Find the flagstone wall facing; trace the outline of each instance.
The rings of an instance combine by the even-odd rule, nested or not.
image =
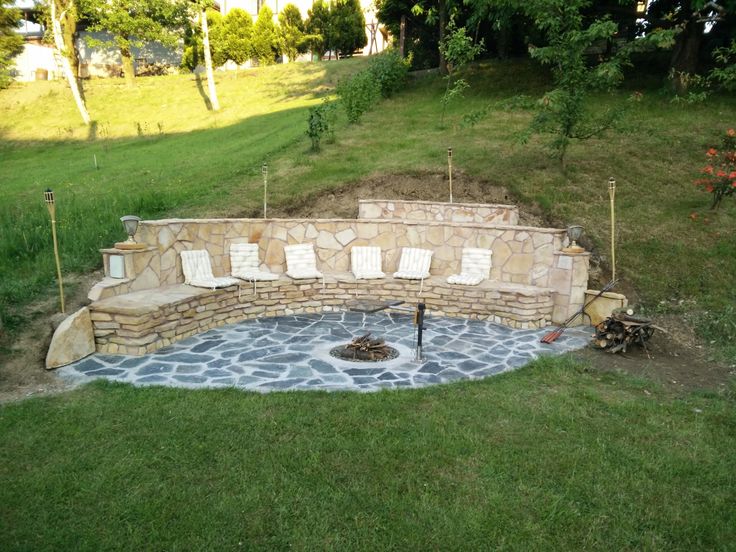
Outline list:
[[[519,211],[517,206],[511,205],[459,203],[439,203],[424,201],[387,200],[370,200],[359,200],[358,219],[390,219],[443,222],[466,222],[492,224],[515,225],[519,223]]]
[[[561,251],[566,239],[565,230],[492,223],[498,216],[509,222],[518,222],[518,211],[509,206],[484,206],[414,202],[365,201],[360,204],[361,219],[173,219],[142,222],[135,239],[148,247],[138,251],[102,250],[106,277],[90,291],[90,309],[98,350],[139,354],[200,331],[249,316],[343,308],[353,292],[362,291],[375,297],[425,301],[434,312],[454,316],[488,318],[514,327],[527,328],[562,322],[582,306],[588,278],[589,254],[567,254]],[[248,302],[242,303],[243,291],[222,291],[188,295],[180,290],[169,299],[166,290],[195,287],[183,286],[180,252],[184,250],[207,249],[215,277],[230,274],[229,248],[232,243],[259,243],[262,268],[281,275],[285,272],[284,245],[313,242],[319,268],[328,278],[327,288],[319,289],[317,283],[310,287],[282,276],[275,284],[268,285]],[[447,285],[445,277],[459,272],[463,246],[492,249],[491,278],[479,287]],[[402,246],[424,248],[434,251],[431,267],[432,278],[425,283],[425,292],[418,297],[418,282],[394,280],[390,276],[397,268]],[[355,282],[350,275],[350,248],[362,245],[381,246],[387,279]],[[415,220],[423,207],[429,220]],[[125,310],[133,303],[138,305],[134,315]],[[472,215],[475,221],[456,221]],[[371,215],[385,218],[362,218]]]

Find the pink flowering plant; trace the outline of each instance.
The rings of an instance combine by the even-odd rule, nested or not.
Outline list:
[[[710,209],[717,209],[724,197],[736,194],[736,133],[735,129],[729,129],[724,138],[720,149],[710,148],[706,151],[707,164],[701,171],[704,176],[695,181],[695,185],[712,194],[714,198]]]

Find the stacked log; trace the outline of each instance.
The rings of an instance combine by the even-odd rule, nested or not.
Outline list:
[[[372,360],[372,361],[385,359],[391,355],[391,351],[383,339],[372,339],[370,332],[360,337],[354,338],[351,343],[345,345],[345,351],[346,355],[359,360]]]
[[[596,332],[593,337],[593,345],[610,353],[627,352],[627,348],[632,344],[640,344],[646,351],[646,342],[653,334],[656,327],[647,319],[633,316],[633,311],[615,310],[611,316],[604,320],[595,327]]]

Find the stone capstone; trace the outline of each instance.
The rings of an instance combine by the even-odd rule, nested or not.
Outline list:
[[[95,352],[95,343],[92,323],[88,308],[84,307],[68,317],[59,325],[54,333],[46,358],[46,368],[51,369],[61,367],[79,360]]]

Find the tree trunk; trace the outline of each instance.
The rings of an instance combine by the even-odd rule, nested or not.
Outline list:
[[[446,0],[439,0],[439,42],[441,45],[444,39],[447,22],[447,13]],[[448,73],[447,63],[441,48],[439,51],[439,68],[440,74],[445,75],[449,74]]]
[[[63,21],[61,21],[62,25],[63,40],[66,50],[66,55],[69,60],[75,75],[77,75],[79,62],[77,52],[75,45],[75,40],[77,21],[76,14],[72,12],[73,8],[70,8],[64,11]]]
[[[52,0],[50,3],[52,29],[54,40],[54,50],[56,61],[61,67],[62,72],[70,87],[76,104],[85,125],[90,125],[90,118],[79,88],[79,84],[71,66],[64,43],[64,38],[61,23],[67,13],[63,11],[57,17],[56,4],[56,0]]]
[[[135,86],[135,69],[131,51],[129,46],[121,46],[120,51],[122,60],[122,64],[125,81],[127,86],[131,88]],[[128,39],[124,39],[126,43]]]
[[[671,60],[670,66],[672,71],[673,85],[677,95],[683,95],[687,93],[690,78],[697,72],[700,47],[704,30],[704,23],[698,22],[695,18],[691,18],[686,24],[685,27],[678,37],[676,43]]]
[[[208,84],[208,91],[213,111],[219,111],[220,108],[215,86],[209,40],[208,24],[207,21],[206,13],[203,9],[201,13],[203,37],[203,46],[205,61],[205,65]]]

